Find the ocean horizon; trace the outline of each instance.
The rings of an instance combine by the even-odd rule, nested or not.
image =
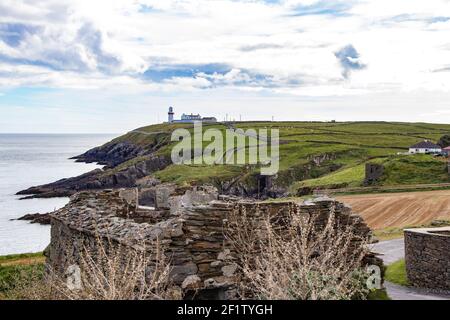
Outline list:
[[[50,236],[50,227],[37,224],[32,224],[27,221],[20,221],[14,220],[26,214],[35,213],[46,213],[62,207],[68,202],[68,198],[58,198],[19,200],[20,196],[14,195],[19,191],[37,185],[53,182],[60,179],[71,177],[102,167],[96,164],[88,164],[76,162],[70,158],[83,153],[89,149],[104,144],[117,135],[111,134],[67,133],[58,134],[50,133],[0,133],[0,255],[36,252],[42,251],[49,244]]]

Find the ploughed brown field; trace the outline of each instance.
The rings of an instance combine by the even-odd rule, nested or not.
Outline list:
[[[436,219],[450,220],[450,190],[443,190],[441,191],[411,192],[402,193],[357,195],[337,196],[336,198],[340,201],[350,205],[355,213],[360,214],[371,228],[376,230],[391,227],[397,227],[399,228],[427,224]]]

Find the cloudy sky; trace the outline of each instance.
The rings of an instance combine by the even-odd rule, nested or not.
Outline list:
[[[1,0],[0,5],[0,132],[105,132],[120,133],[143,125],[165,121],[168,106],[174,106],[177,118],[184,112],[193,112],[222,119],[226,117],[247,120],[270,119],[273,115],[276,120],[388,120],[402,121],[450,122],[450,0],[348,0],[344,1],[302,0],[71,0]]]

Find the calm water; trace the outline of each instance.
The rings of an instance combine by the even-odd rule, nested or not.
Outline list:
[[[19,197],[14,195],[17,191],[33,186],[47,183],[84,173],[98,167],[94,164],[75,163],[70,157],[80,154],[91,148],[102,144],[112,139],[114,135],[48,135],[40,134],[36,135],[24,134],[0,134],[0,255],[41,251],[48,245],[50,236],[50,227],[30,223],[26,221],[9,221],[29,213],[45,213],[61,207],[68,203],[68,198],[18,200]]]

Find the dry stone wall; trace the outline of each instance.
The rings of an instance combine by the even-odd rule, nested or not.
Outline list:
[[[410,283],[415,286],[425,288],[443,290],[450,293],[450,227],[438,228],[415,229],[405,230],[405,251],[407,275]]]

